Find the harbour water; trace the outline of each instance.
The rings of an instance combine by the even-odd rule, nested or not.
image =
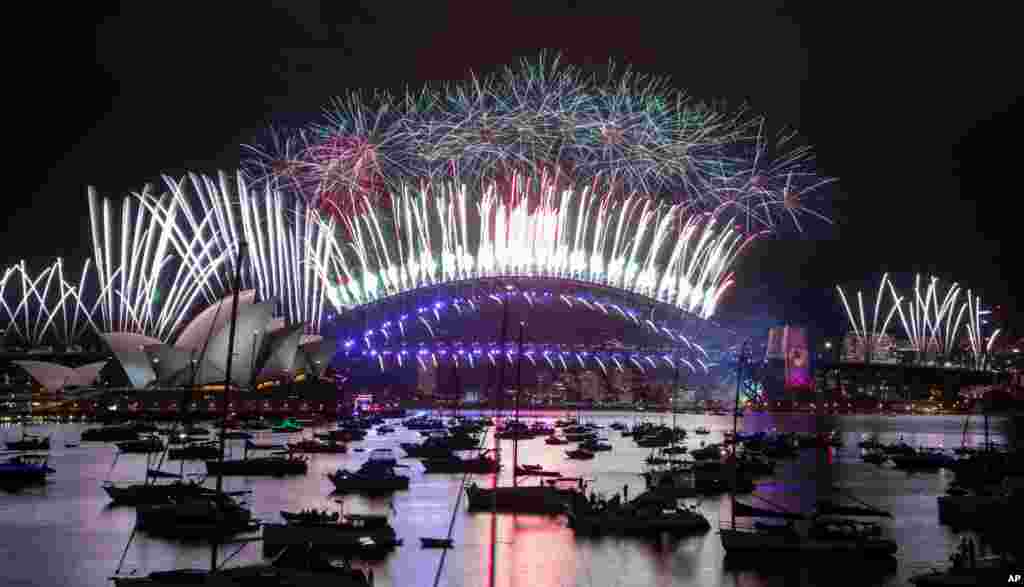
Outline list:
[[[394,448],[400,456],[399,442],[419,440],[420,436],[399,426],[394,434],[370,436],[350,446],[367,449],[342,455],[311,455],[308,475],[288,478],[225,477],[226,490],[252,490],[247,501],[259,520],[280,521],[279,511],[314,507],[350,513],[387,513],[404,544],[382,562],[372,563],[376,586],[587,587],[719,585],[751,587],[846,584],[887,586],[906,585],[909,575],[943,566],[961,536],[938,524],[936,500],[953,477],[949,471],[913,473],[861,463],[857,443],[865,434],[877,434],[884,443],[901,438],[913,446],[960,447],[964,416],[850,416],[822,417],[776,414],[753,414],[739,420],[741,431],[777,430],[797,432],[840,431],[844,448],[803,450],[797,458],[781,461],[774,476],[758,483],[757,495],[792,510],[809,509],[817,497],[836,485],[865,502],[889,510],[895,517],[882,523],[900,548],[894,568],[818,567],[813,563],[739,568],[726,561],[717,532],[718,520],[730,517],[729,496],[704,498],[699,502],[713,529],[702,535],[678,539],[576,538],[562,516],[536,516],[466,512],[465,499],[458,505],[453,532],[455,548],[447,552],[438,582],[434,583],[443,551],[420,549],[419,537],[446,536],[463,475],[426,475],[416,459],[402,459],[412,480],[410,489],[388,498],[345,497],[339,506],[324,475],[340,467],[356,468],[373,448]],[[145,476],[146,456],[123,454],[115,458],[116,449],[112,444],[86,443],[67,449],[65,443],[77,443],[85,424],[29,425],[29,432],[52,436],[50,465],[57,470],[45,486],[0,494],[0,557],[4,586],[105,586],[124,555],[124,570],[142,572],[209,565],[209,546],[168,541],[135,534],[126,552],[135,522],[134,507],[112,508],[101,486],[104,481],[137,482]],[[650,452],[606,427],[613,422],[673,422],[670,413],[582,412],[581,419],[601,425],[615,449],[586,462],[566,460],[563,446],[548,446],[540,438],[519,442],[519,461],[591,480],[593,489],[610,497],[628,485],[630,497],[643,491],[643,460]],[[688,446],[720,441],[733,424],[731,416],[676,415],[676,424],[689,431]],[[261,543],[222,545],[219,554],[231,564],[260,560]],[[1017,437],[1011,421],[993,416],[990,422],[992,442],[1012,445]],[[982,446],[984,441],[983,418],[974,415],[969,422],[967,446]],[[511,441],[502,441],[503,483],[511,483]],[[257,442],[297,440],[299,436],[259,432]],[[13,440],[21,436],[21,424],[0,427],[2,439]],[[566,414],[560,411],[529,414],[551,421]],[[204,472],[203,463],[189,462],[184,472]],[[710,436],[691,434],[698,425],[710,428]],[[228,441],[238,455],[243,441]],[[489,487],[490,475],[476,480]],[[177,461],[164,469],[178,471]]]

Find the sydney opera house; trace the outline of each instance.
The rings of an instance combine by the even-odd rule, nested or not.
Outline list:
[[[183,390],[193,390],[196,398],[223,390],[226,379],[232,299],[228,297],[204,309],[184,327],[172,343],[132,332],[108,332],[100,334],[108,358],[75,368],[52,362],[36,360],[17,360],[12,363],[27,373],[43,397],[66,399],[87,412],[98,396],[121,395],[128,410],[165,411],[177,405]],[[257,302],[254,289],[239,294],[234,351],[230,377],[231,388],[239,390],[262,390],[264,398],[272,397],[274,390],[290,388],[293,383],[318,380],[324,373],[336,349],[335,341],[306,333],[305,323],[289,324],[273,315],[274,301]],[[262,404],[250,406],[257,411],[271,406]],[[200,409],[218,409],[213,401]]]

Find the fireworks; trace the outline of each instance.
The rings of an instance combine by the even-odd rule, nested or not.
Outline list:
[[[872,352],[878,345],[888,329],[889,324],[894,315],[899,309],[902,299],[896,295],[888,278],[888,274],[884,274],[875,298],[874,313],[870,324],[866,321],[864,307],[864,300],[862,292],[857,291],[857,298],[859,310],[859,321],[852,311],[847,298],[841,287],[836,287],[847,313],[848,320],[855,335],[867,352],[867,360],[870,361],[870,356]],[[880,326],[878,320],[883,298],[886,293],[886,286],[888,284],[894,299],[891,307]]]
[[[493,183],[475,203],[466,187],[448,181],[404,188],[393,200],[391,219],[369,206],[366,214],[342,217],[353,253],[335,248],[331,260],[333,273],[341,277],[341,284],[330,292],[337,307],[352,307],[421,287],[455,281],[498,276],[567,279],[608,286],[648,296],[705,318],[712,316],[724,292],[733,284],[731,265],[755,235],[745,235],[719,213],[691,214],[684,204],[665,205],[637,195],[620,201],[611,194],[585,189],[560,189],[556,178],[513,175],[510,190],[503,192]]]
[[[323,124],[291,133],[273,132],[263,146],[249,146],[248,173],[256,182],[284,188],[314,205],[326,205],[339,219],[388,202],[409,185],[446,180],[475,187],[508,181],[513,176],[556,172],[565,184],[596,186],[622,197],[637,193],[671,203],[684,203],[694,212],[711,212],[726,204],[743,217],[749,231],[772,225],[787,217],[800,229],[799,215],[805,212],[825,220],[825,216],[806,207],[813,195],[833,180],[816,175],[809,147],[794,147],[794,134],[785,132],[774,142],[767,141],[764,120],[741,109],[733,111],[696,102],[671,87],[666,80],[610,68],[604,81],[542,56],[541,60],[485,78],[474,77],[464,84],[397,97],[381,93],[366,98],[355,96],[332,102]]]
[[[913,293],[905,303],[886,273],[882,279],[876,297],[873,319],[870,324],[866,321],[862,294],[858,291],[859,320],[853,312],[841,287],[837,287],[853,332],[870,351],[886,333],[894,312],[898,314],[905,334],[912,348],[920,358],[939,356],[948,358],[958,350],[962,329],[965,329],[972,363],[980,368],[1000,332],[996,329],[986,340],[982,333],[982,315],[988,312],[981,310],[981,299],[968,290],[966,300],[957,305],[962,290],[959,284],[954,283],[943,292],[937,277],[931,277],[927,283],[927,287],[923,287],[921,275],[915,276]],[[879,311],[887,288],[891,306],[880,328],[878,324]]]
[[[111,202],[90,193],[97,274],[101,291],[101,325],[105,332],[134,332],[169,341],[201,303],[207,305],[231,293],[228,276],[234,273],[238,243],[243,240],[250,244],[243,265],[243,288],[255,288],[261,300],[275,300],[281,315],[290,323],[305,322],[313,332],[319,329],[324,303],[328,252],[340,250],[333,223],[299,201],[287,203],[281,194],[268,186],[252,194],[240,179],[234,182],[223,174],[216,178],[192,175],[179,181],[164,177],[167,191],[158,197],[147,189],[123,200],[120,230],[111,223]]]
[[[0,282],[0,303],[7,320],[7,336],[30,346],[40,346],[49,340],[71,345],[92,325],[91,309],[85,306],[79,296],[80,289],[65,281],[63,260],[59,259],[35,276],[31,275],[24,262],[4,269]]]

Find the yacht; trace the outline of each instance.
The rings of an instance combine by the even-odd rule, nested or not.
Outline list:
[[[568,511],[569,525],[576,534],[595,535],[626,535],[657,536],[662,533],[687,534],[708,530],[711,526],[706,517],[693,507],[679,507],[674,497],[648,493],[640,496],[632,502],[623,504],[618,494],[611,500],[580,501],[576,503],[576,509]]]
[[[282,524],[264,524],[263,529],[264,554],[272,557],[286,547],[296,547],[311,546],[317,550],[328,551],[357,555],[361,558],[376,558],[386,554],[402,543],[385,515],[365,515],[351,514],[339,516],[314,519],[298,517],[294,517]]]

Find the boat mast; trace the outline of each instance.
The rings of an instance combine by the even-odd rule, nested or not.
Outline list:
[[[672,446],[675,447],[677,443],[676,412],[675,398],[677,397],[678,391],[680,371],[679,366],[679,356],[677,359],[674,375],[673,385],[670,396],[670,407],[673,416],[672,421]]]
[[[738,467],[737,450],[739,442],[738,437],[738,407],[740,399],[740,391],[744,365],[746,360],[746,353],[747,341],[745,341],[741,347],[737,360],[737,380],[736,384],[733,426],[732,461],[731,466],[733,470],[733,484],[730,492],[731,506],[731,529],[735,530],[735,514],[736,506],[735,495],[738,485]]]
[[[516,423],[516,427],[513,436],[513,487],[517,487],[518,467],[518,449],[519,421],[519,406],[521,387],[522,358],[524,337],[525,323],[521,321],[520,326],[518,346],[516,392],[514,399],[514,418]]]
[[[229,407],[229,391],[231,383],[231,376],[236,334],[239,299],[242,273],[242,263],[246,247],[245,241],[239,242],[235,266],[235,274],[232,286],[232,305],[228,336],[228,350],[226,358],[223,397],[224,409],[221,420],[218,457],[218,472],[216,480],[216,491],[218,495],[223,491],[223,468],[225,445],[225,433],[227,426]],[[216,570],[218,543],[214,540],[211,547],[211,572]]]

